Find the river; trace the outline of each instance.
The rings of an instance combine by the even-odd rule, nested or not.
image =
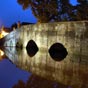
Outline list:
[[[49,52],[47,50],[41,49],[33,56],[30,56],[27,51],[26,48],[20,49],[18,49],[14,47],[5,47],[4,49],[0,51],[0,88],[88,88],[88,60],[84,61],[81,61],[79,56],[69,55],[64,59],[61,61],[56,61],[50,57]]]

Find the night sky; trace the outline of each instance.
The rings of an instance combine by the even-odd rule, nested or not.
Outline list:
[[[17,0],[0,0],[0,26],[5,25],[3,26],[9,27],[14,23],[19,21],[24,22],[35,22],[33,23],[37,22],[37,20],[32,13],[31,9],[30,8],[26,10],[23,10],[21,6],[21,4],[20,6],[17,2]]]
[[[27,22],[36,23],[37,21],[37,20],[33,14],[32,13],[31,9],[30,8],[25,10],[22,9],[22,6],[17,3],[17,0],[0,0],[0,28],[3,24],[5,27],[9,27],[14,23],[19,21],[22,22]],[[76,4],[76,0],[70,0],[70,1],[74,6]]]
[[[9,27],[14,23],[19,21],[21,22],[25,22],[36,23],[37,21],[37,20],[32,13],[31,9],[30,8],[26,10],[23,10],[21,6],[17,3],[17,0],[0,0],[0,28],[3,24],[5,27]],[[21,79],[25,81],[27,80],[29,75],[31,75],[27,72],[23,72],[25,71],[21,70],[15,66],[15,65],[8,61],[10,60],[6,59],[3,59],[5,60],[0,61],[0,88],[11,88],[12,85],[17,83],[19,79]],[[71,0],[71,2],[74,6],[76,4],[76,0]]]

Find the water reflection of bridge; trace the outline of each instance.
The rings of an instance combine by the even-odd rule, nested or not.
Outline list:
[[[71,58],[70,56],[72,55],[66,56],[69,58],[67,59],[62,60],[64,61],[58,62],[54,61],[49,55],[47,51],[43,51],[43,50],[40,51],[33,57],[32,58],[28,56],[28,55],[25,48],[24,49],[20,51],[21,50],[16,51],[15,48],[11,48],[7,47],[5,50],[5,52],[8,57],[11,61],[12,62],[15,64],[16,64],[16,66],[22,69],[33,73],[34,74],[35,74],[50,80],[55,80],[66,85],[70,85],[74,87],[72,88],[82,88],[82,86],[86,86],[84,87],[86,88],[88,87],[87,83],[88,85],[88,60],[85,62],[81,62],[79,59],[81,58],[76,58],[76,61],[74,61],[74,57]]]

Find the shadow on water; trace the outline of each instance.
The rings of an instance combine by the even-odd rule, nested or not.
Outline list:
[[[35,75],[32,74],[29,78],[25,84],[22,80],[17,81],[19,82],[12,87],[15,88],[72,88],[70,87],[69,87],[66,85],[60,83],[52,80],[48,80],[42,77]]]

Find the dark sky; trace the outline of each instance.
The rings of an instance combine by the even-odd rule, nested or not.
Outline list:
[[[21,6],[17,3],[17,0],[0,0],[0,27],[3,25],[7,27],[9,27],[14,23],[19,21],[24,22],[31,22],[36,23],[37,21],[37,20],[32,13],[31,9],[30,8],[26,10],[23,10]],[[76,0],[70,0],[70,1],[73,5],[76,4]]]
[[[17,3],[17,0],[0,0],[0,26],[3,25],[8,26],[6,27],[10,26],[15,22],[21,21],[24,22],[36,22],[37,21],[33,14],[32,13],[31,9],[23,10],[21,6]]]

